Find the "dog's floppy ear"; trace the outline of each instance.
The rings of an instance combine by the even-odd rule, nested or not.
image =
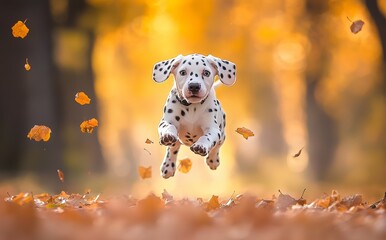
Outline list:
[[[176,67],[177,67],[181,60],[183,56],[182,55],[178,55],[177,57],[167,60],[160,62],[154,65],[153,70],[153,80],[159,83],[163,82],[164,81],[169,77],[172,70]]]
[[[236,65],[233,63],[229,61],[218,58],[208,54],[207,58],[210,63],[216,68],[221,82],[226,85],[230,86],[234,84],[236,80]]]

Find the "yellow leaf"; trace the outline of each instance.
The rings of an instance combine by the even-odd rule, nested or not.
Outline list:
[[[32,68],[31,67],[29,63],[28,62],[28,58],[26,58],[26,62],[24,66],[25,70],[28,71]]]
[[[147,144],[152,144],[155,143],[151,140],[147,138],[145,142]]]
[[[190,159],[188,158],[184,159],[179,161],[178,170],[183,173],[188,173],[190,170],[192,166],[192,163]]]
[[[94,118],[92,118],[92,119],[84,121],[80,124],[80,126],[81,132],[88,133],[92,133],[94,128],[98,126],[98,120],[97,120]]]
[[[35,141],[39,141],[43,140],[44,141],[48,141],[50,138],[51,130],[49,127],[42,125],[35,125],[30,131],[27,136],[30,140],[34,139]]]
[[[76,93],[75,97],[75,101],[81,105],[90,104],[91,99],[83,92],[80,92]]]
[[[151,166],[147,167],[140,166],[138,170],[139,172],[139,174],[142,179],[151,178],[152,176],[152,168]]]
[[[254,136],[254,133],[250,130],[244,127],[240,128],[238,128],[237,127],[236,132],[240,134],[246,139],[248,139],[248,137],[250,137]]]
[[[59,168],[57,171],[59,179],[63,184],[64,181],[64,174]]]
[[[24,22],[18,21],[12,28],[12,33],[14,37],[19,37],[23,39],[25,37],[26,37],[29,31],[28,27],[26,26]]]

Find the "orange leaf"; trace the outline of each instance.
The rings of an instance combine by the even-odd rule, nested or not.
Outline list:
[[[90,104],[91,99],[83,92],[80,92],[76,93],[75,97],[75,101],[81,105]]]
[[[59,169],[57,169],[58,176],[61,182],[63,183],[64,181],[64,173]]]
[[[240,128],[238,128],[237,127],[236,132],[240,134],[246,139],[248,139],[248,137],[250,137],[254,136],[254,133],[250,130],[244,127]]]
[[[13,36],[17,38],[18,37],[22,38],[26,37],[29,31],[28,27],[26,26],[24,22],[18,21],[12,28],[12,32]]]
[[[145,142],[147,144],[152,144],[155,143],[151,140],[147,138]]]
[[[35,125],[30,131],[27,136],[30,140],[34,139],[35,141],[39,141],[43,140],[44,141],[48,141],[50,138],[51,130],[49,127],[42,125]]]
[[[221,205],[220,204],[218,198],[220,197],[213,195],[207,203],[206,207],[206,211],[216,210],[216,209],[220,208]]]
[[[189,158],[185,158],[185,159],[179,161],[178,170],[183,173],[188,173],[190,170],[192,166],[192,163],[190,159]]]
[[[27,71],[31,70],[31,67],[29,63],[28,62],[28,58],[26,58],[26,62],[24,66],[25,70]]]
[[[82,132],[87,133],[85,132],[89,133],[92,133],[94,129],[94,128],[98,126],[98,120],[97,120],[94,118],[92,118],[92,119],[84,121],[80,124],[80,128]]]
[[[151,178],[152,176],[152,168],[151,166],[147,167],[140,166],[138,170],[139,172],[139,174],[142,179]]]

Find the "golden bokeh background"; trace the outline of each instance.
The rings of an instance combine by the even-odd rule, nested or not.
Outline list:
[[[225,195],[243,191],[272,192],[279,188],[300,193],[303,188],[321,190],[335,188],[378,190],[386,185],[386,95],[383,89],[386,82],[381,42],[375,24],[364,2],[359,0],[255,0],[251,1],[221,0],[196,1],[190,0],[87,0],[72,27],[56,27],[53,32],[54,49],[53,60],[58,68],[80,73],[87,67],[84,59],[90,58],[95,96],[91,92],[100,124],[93,137],[97,137],[105,164],[104,173],[93,178],[84,177],[92,161],[81,166],[82,156],[64,151],[62,159],[69,175],[96,188],[114,189],[140,195],[152,191],[159,193],[165,189],[177,196]],[[217,95],[227,114],[227,139],[221,150],[221,164],[217,171],[211,171],[206,165],[203,157],[192,154],[187,147],[183,147],[178,159],[189,157],[193,162],[192,170],[188,174],[176,173],[175,177],[166,180],[159,176],[159,168],[166,148],[159,145],[157,129],[167,95],[173,84],[173,76],[161,85],[152,81],[152,67],[156,62],[191,53],[209,54],[237,63],[237,83],[231,87],[223,86],[217,90]],[[65,17],[72,1],[50,0],[49,5],[54,21],[59,22]],[[139,179],[137,170],[138,166],[152,166],[153,178],[144,180]],[[246,140],[234,131],[239,127],[248,127],[256,135]],[[360,19],[366,23],[357,35],[350,31],[351,22]],[[378,1],[382,13],[386,16],[386,2]],[[302,154],[296,158],[291,157],[303,147]],[[93,35],[92,45],[87,36],[90,31]],[[32,68],[39,63],[30,58]],[[74,93],[79,89],[83,86],[75,84]],[[148,137],[154,144],[144,144]],[[79,141],[89,141],[84,137]]]

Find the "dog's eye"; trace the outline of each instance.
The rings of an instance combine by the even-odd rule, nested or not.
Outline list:
[[[182,76],[185,76],[187,74],[185,70],[182,70],[178,73]]]
[[[211,73],[209,72],[211,71],[205,70],[204,69],[203,74],[205,77],[209,77]]]

